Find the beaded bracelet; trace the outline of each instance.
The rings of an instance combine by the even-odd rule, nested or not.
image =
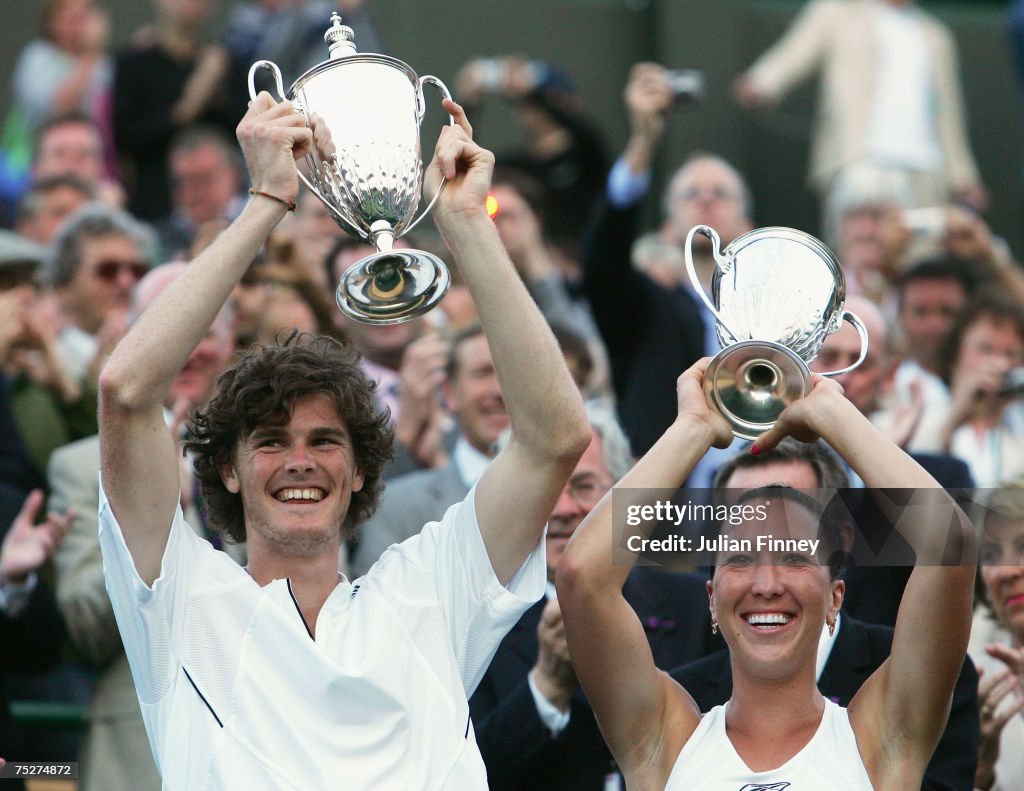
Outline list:
[[[256,195],[265,197],[273,200],[285,205],[290,212],[296,212],[296,205],[295,201],[289,201],[282,198],[254,188],[251,188],[247,191],[252,195]]]

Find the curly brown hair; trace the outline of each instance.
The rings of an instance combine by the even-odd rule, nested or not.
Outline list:
[[[191,455],[208,512],[209,525],[234,544],[246,540],[244,511],[241,496],[228,491],[221,478],[220,468],[233,462],[239,443],[261,425],[281,425],[287,423],[298,400],[313,395],[326,395],[331,399],[352,440],[356,465],[364,473],[363,489],[352,493],[350,505],[340,530],[346,539],[375,511],[382,488],[381,472],[392,456],[393,435],[387,411],[378,411],[373,399],[375,384],[367,378],[358,364],[359,355],[348,346],[332,338],[293,331],[273,346],[251,346],[233,367],[221,374],[209,405],[193,414],[185,452]]]

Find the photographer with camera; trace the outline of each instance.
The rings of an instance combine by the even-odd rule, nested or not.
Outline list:
[[[524,136],[523,145],[520,149],[498,153],[497,165],[521,171],[544,185],[546,210],[545,225],[551,239],[571,260],[576,258],[580,235],[584,230],[589,208],[601,191],[607,167],[606,149],[598,130],[582,113],[582,99],[572,75],[550,63],[515,55],[470,60],[460,70],[456,79],[455,93],[465,105],[471,117],[480,117],[482,104],[490,97],[499,97],[512,104]]]
[[[1020,385],[1024,363],[1024,310],[1019,301],[996,291],[986,290],[975,297],[958,317],[941,357],[941,375],[949,388],[948,398],[941,404],[927,408],[908,450],[919,452],[946,452],[961,458],[969,464],[973,478],[980,488],[995,487],[1024,473],[1024,392]]]
[[[646,451],[673,421],[676,415],[675,378],[698,359],[718,351],[713,318],[696,297],[683,268],[665,260],[638,272],[631,264],[631,246],[638,233],[638,211],[649,189],[653,159],[665,133],[669,114],[679,104],[678,75],[655,63],[638,63],[632,68],[624,96],[632,134],[609,175],[606,196],[593,218],[584,247],[584,290],[609,353],[620,418],[638,455]],[[664,200],[665,221],[656,233],[660,246],[680,250],[691,227],[702,223],[717,229],[723,246],[751,228],[751,194],[740,173],[725,160],[707,153],[695,153],[672,176]],[[715,264],[708,238],[698,236],[693,245],[697,272],[704,286],[708,287]]]

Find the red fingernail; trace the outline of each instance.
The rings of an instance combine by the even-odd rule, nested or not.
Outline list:
[[[750,454],[754,456],[758,455],[761,451],[760,447],[755,444],[751,446],[750,450]]]

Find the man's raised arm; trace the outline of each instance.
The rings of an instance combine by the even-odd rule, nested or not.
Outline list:
[[[269,234],[285,213],[285,204],[296,199],[298,184],[294,160],[307,152],[312,136],[289,102],[278,104],[263,92],[251,105],[237,130],[254,189],[280,199],[254,195],[235,222],[163,292],[138,320],[112,354],[100,377],[100,421],[101,467],[104,489],[141,579],[150,585],[157,577],[179,494],[179,476],[174,443],[166,426],[162,412],[169,385],[213,323],[214,318]]]
[[[484,207],[494,160],[492,154],[476,145],[462,108],[446,99],[445,106],[459,123],[443,130],[434,159],[427,170],[424,189],[429,196],[436,190],[442,174],[448,181],[434,210],[435,220],[473,295],[492,353],[512,427],[512,440],[481,478],[476,495],[477,517],[494,571],[503,584],[508,583],[537,542],[567,478],[590,441],[590,431],[578,389],[574,385],[554,337],[510,261]]]

